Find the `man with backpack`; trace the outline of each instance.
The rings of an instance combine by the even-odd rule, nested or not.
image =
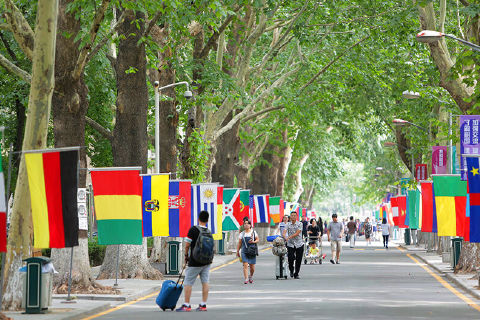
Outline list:
[[[213,260],[214,252],[214,243],[212,235],[210,231],[206,226],[209,219],[209,213],[206,211],[201,211],[198,217],[199,225],[191,227],[187,235],[185,246],[185,264],[188,264],[188,268],[186,269],[184,283],[185,301],[181,308],[176,310],[180,312],[191,311],[190,299],[193,286],[198,275],[202,283],[202,301],[196,311],[207,311],[206,304],[209,291],[209,279],[210,267]]]

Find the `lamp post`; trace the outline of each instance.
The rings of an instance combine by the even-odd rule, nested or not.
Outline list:
[[[438,41],[444,37],[450,38],[455,40],[467,46],[476,51],[480,52],[480,46],[477,45],[468,41],[458,38],[450,34],[447,34],[440,32],[428,30],[424,30],[420,32],[416,35],[416,37],[417,41],[423,43],[432,43]]]
[[[428,130],[425,128],[408,121],[401,119],[393,119],[393,124],[396,125],[411,125],[416,127],[428,133]]]
[[[164,89],[175,86],[183,84],[187,85],[187,90],[185,91],[184,96],[187,99],[191,99],[193,95],[189,88],[189,82],[180,82],[172,84],[159,88],[159,82],[155,80],[154,84],[155,96],[155,172],[158,173],[160,172],[160,136],[159,129],[160,131],[159,116],[159,92]]]

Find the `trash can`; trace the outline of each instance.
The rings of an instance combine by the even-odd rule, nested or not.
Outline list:
[[[450,260],[452,269],[453,268],[455,268],[458,263],[462,248],[463,244],[463,239],[459,237],[460,238],[452,238],[451,240],[452,244],[451,251],[451,260]]]
[[[222,232],[222,239],[220,240],[218,240],[218,254],[221,255],[225,255],[225,244],[226,232]]]
[[[25,313],[32,314],[45,313],[44,310],[48,309],[47,307],[51,305],[52,301],[53,281],[53,272],[42,270],[46,264],[50,263],[52,259],[45,257],[34,257],[23,260],[27,263],[27,267],[20,269],[27,269],[23,277],[23,285],[22,308],[25,308]]]
[[[166,270],[168,275],[178,275],[180,271],[180,264],[181,266],[179,254],[180,248],[180,242],[178,241],[173,240],[166,243],[168,243],[168,253],[167,264],[166,266],[167,270]]]
[[[410,230],[411,229],[407,228],[405,230],[405,238],[404,236],[405,241],[405,245],[409,245],[411,244],[410,235]]]

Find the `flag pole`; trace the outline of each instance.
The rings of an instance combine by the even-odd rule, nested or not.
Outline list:
[[[8,175],[7,182],[7,188],[5,196],[6,202],[5,201],[6,207],[5,221],[7,240],[8,238],[8,228],[7,224],[8,218],[8,210],[9,206],[8,202],[10,185],[11,173],[12,154],[13,148],[13,143],[10,144],[9,157]],[[5,264],[5,252],[2,252],[2,263],[1,270],[0,291],[0,312],[2,307],[3,295],[4,276]],[[2,137],[3,139],[3,134]]]
[[[119,288],[118,285],[118,277],[119,261],[119,256],[120,246],[118,243],[117,248],[117,255],[116,272],[116,280],[114,286],[118,288]]]

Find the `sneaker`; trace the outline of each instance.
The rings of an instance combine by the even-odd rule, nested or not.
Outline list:
[[[325,259],[326,258],[326,254],[323,254],[322,257],[322,259]]]
[[[189,306],[185,304],[184,304],[178,309],[175,310],[178,312],[190,312],[191,310],[191,306]]]
[[[249,277],[249,283],[253,283],[253,277]]]
[[[248,280],[246,280],[245,279],[244,284],[248,284]]]
[[[295,274],[294,279],[300,279],[298,275],[296,275]]]
[[[340,264],[340,262],[338,261],[336,261],[336,264]]]
[[[199,305],[199,307],[195,310],[198,311],[207,311],[207,309],[206,305]]]
[[[329,261],[333,264],[335,264],[335,261],[332,259]]]

